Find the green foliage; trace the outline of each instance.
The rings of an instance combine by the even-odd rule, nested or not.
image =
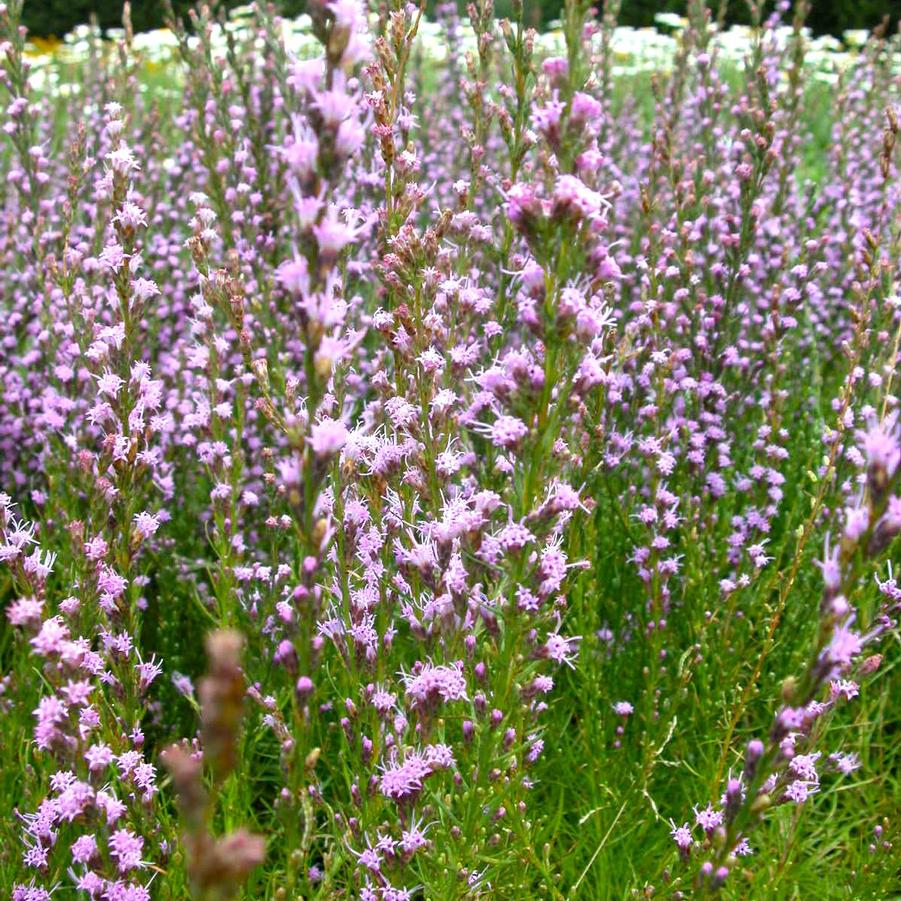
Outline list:
[[[887,15],[896,25],[901,14],[901,2],[894,0],[825,0],[813,4],[807,23],[815,33],[840,35],[844,30],[859,28],[874,29]],[[623,0],[619,24],[636,27],[646,27],[654,25],[654,15],[663,12],[685,15],[686,0]],[[729,23],[747,24],[750,20],[748,4],[743,0],[726,0],[725,21]],[[561,0],[536,0],[525,5],[540,14],[540,18],[544,23],[559,17],[562,6]],[[710,7],[716,11],[720,4],[714,1]],[[772,4],[767,4],[767,9],[772,8]]]
[[[52,35],[63,36],[79,24],[89,22],[94,16],[103,29],[122,26],[124,0],[26,0],[23,15],[24,22],[32,34],[44,36]],[[167,4],[162,0],[133,0],[131,7],[131,18],[135,30],[142,31],[160,27],[164,22]],[[172,0],[172,6],[177,15],[186,16],[189,10],[196,6],[195,0]],[[299,14],[305,6],[304,0],[289,0],[278,5],[288,14]],[[226,10],[240,5],[241,0],[210,0],[210,6],[215,10]]]
[[[31,33],[38,35],[63,35],[80,23],[88,22],[94,14],[103,28],[118,27],[122,19],[123,0],[30,0],[25,6],[24,19]],[[901,0],[824,0],[814,3],[808,21],[813,32],[839,35],[847,29],[876,27],[887,15],[895,25],[901,17]],[[662,12],[685,14],[686,0],[624,0],[619,24],[643,28],[653,25],[655,14]],[[136,31],[160,27],[164,18],[164,3],[160,0],[140,0],[132,3],[132,19]],[[562,6],[561,0],[525,0],[526,15],[534,26],[545,24],[560,17]],[[742,0],[727,0],[726,22],[748,23],[748,4]],[[298,14],[306,5],[304,0],[288,0],[277,5],[287,14]],[[172,0],[177,13],[184,14],[195,5],[194,0]],[[497,0],[495,6],[499,16],[510,15],[510,0]],[[212,4],[220,8],[239,6],[239,0],[218,0]],[[460,0],[461,7],[465,7],[465,0]]]
[[[79,24],[88,22],[94,16],[102,28],[120,27],[122,23],[123,0],[32,0],[24,5],[23,20],[32,34],[62,36]],[[161,26],[165,16],[165,4],[160,0],[141,0],[131,6],[132,21],[136,30],[146,30]],[[184,14],[195,5],[191,0],[173,0],[173,7],[178,14]],[[235,1],[218,5],[235,6]]]

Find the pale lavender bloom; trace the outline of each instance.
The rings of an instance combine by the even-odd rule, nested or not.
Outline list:
[[[316,457],[327,458],[335,455],[344,447],[348,439],[348,429],[342,422],[331,419],[324,419],[312,425],[310,443]]]

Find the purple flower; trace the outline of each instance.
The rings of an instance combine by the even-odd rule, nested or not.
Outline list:
[[[671,828],[671,835],[678,848],[683,852],[690,850],[694,843],[694,840],[688,823],[678,826],[670,819]]]
[[[348,430],[342,422],[331,419],[324,419],[312,425],[310,443],[314,453],[317,457],[324,458],[332,457],[344,447],[348,439]]]
[[[722,811],[717,811],[713,809],[712,805],[708,804],[706,808],[699,811],[696,807],[694,808],[696,824],[702,828],[707,834],[711,834],[714,830],[722,824],[724,816]]]
[[[401,761],[395,760],[383,767],[379,782],[379,789],[385,797],[400,802],[409,802],[415,800],[423,789],[425,780],[433,771],[433,766],[421,752],[410,751]]]
[[[406,695],[416,707],[425,710],[435,706],[439,703],[449,703],[467,699],[467,691],[466,682],[462,672],[462,662],[452,666],[426,664],[419,665],[418,671],[414,670],[414,674],[404,676]]]
[[[142,837],[136,835],[128,829],[120,829],[112,833],[109,839],[109,847],[111,856],[115,859],[119,872],[124,873],[134,869],[142,868],[145,864],[141,857],[144,841]]]

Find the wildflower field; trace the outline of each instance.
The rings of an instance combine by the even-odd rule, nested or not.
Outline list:
[[[15,901],[563,899],[884,899],[901,897],[901,593],[892,564],[901,565],[901,180],[901,41],[889,32],[814,39],[803,26],[810,0],[754,8],[754,27],[728,31],[701,0],[651,33],[617,28],[618,1],[567,0],[560,26],[541,36],[523,26],[522,0],[500,19],[489,0],[439,6],[433,18],[401,0],[310,0],[308,17],[289,23],[263,2],[225,19],[201,5],[189,21],[149,35],[99,35],[87,28],[58,45],[32,43],[19,24],[22,0],[0,5],[3,122],[0,203],[0,894]]]

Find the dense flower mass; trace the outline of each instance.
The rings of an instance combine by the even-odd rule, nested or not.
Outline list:
[[[302,48],[268,2],[220,20],[204,5],[168,32],[177,57],[161,68],[129,26],[105,39],[89,34],[90,60],[34,77],[18,0],[0,4],[4,152],[0,160],[0,680],[1,890],[16,901],[200,899],[736,897],[888,897],[897,887],[897,814],[901,806],[898,683],[901,456],[897,373],[901,350],[898,38],[878,31],[848,55],[834,85],[815,77],[806,2],[751,5],[754,23],[739,60],[702,0],[692,0],[653,76],[620,65],[616,2],[567,1],[556,46],[527,27],[528,4],[473,0],[465,29],[454,3],[438,6],[432,23],[414,3],[312,0]]]

